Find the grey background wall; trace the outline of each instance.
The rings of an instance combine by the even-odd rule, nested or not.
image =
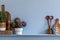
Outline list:
[[[27,22],[27,26],[24,28],[23,33],[24,34],[30,35],[37,34],[45,34],[47,29],[48,29],[48,26],[46,21],[45,18],[46,15],[53,15],[54,17],[54,19],[59,18],[60,18],[60,0],[0,0],[0,8],[2,4],[5,4],[6,6],[6,10],[10,12],[11,13],[12,21],[15,17],[19,17],[22,21],[26,21]],[[56,20],[53,20],[53,25],[55,21]],[[0,9],[1,11],[1,7]]]

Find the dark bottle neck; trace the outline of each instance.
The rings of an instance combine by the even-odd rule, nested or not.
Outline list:
[[[5,11],[5,5],[2,5],[1,8],[3,14]]]

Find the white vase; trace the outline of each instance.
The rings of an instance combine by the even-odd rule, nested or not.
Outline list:
[[[22,35],[23,29],[24,28],[15,28],[15,34],[18,35]]]

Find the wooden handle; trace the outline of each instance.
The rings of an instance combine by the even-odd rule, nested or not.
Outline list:
[[[50,17],[50,26],[52,29],[51,23],[52,25],[52,19],[55,17],[51,16]]]
[[[48,23],[48,27],[49,25],[49,21],[50,17],[48,16],[46,16],[46,19]]]

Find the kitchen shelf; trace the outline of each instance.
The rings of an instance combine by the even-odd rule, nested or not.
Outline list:
[[[58,36],[59,38],[60,34],[57,35],[53,34],[45,34],[33,35],[20,35],[12,34],[10,35],[0,35],[0,37],[57,37]]]

